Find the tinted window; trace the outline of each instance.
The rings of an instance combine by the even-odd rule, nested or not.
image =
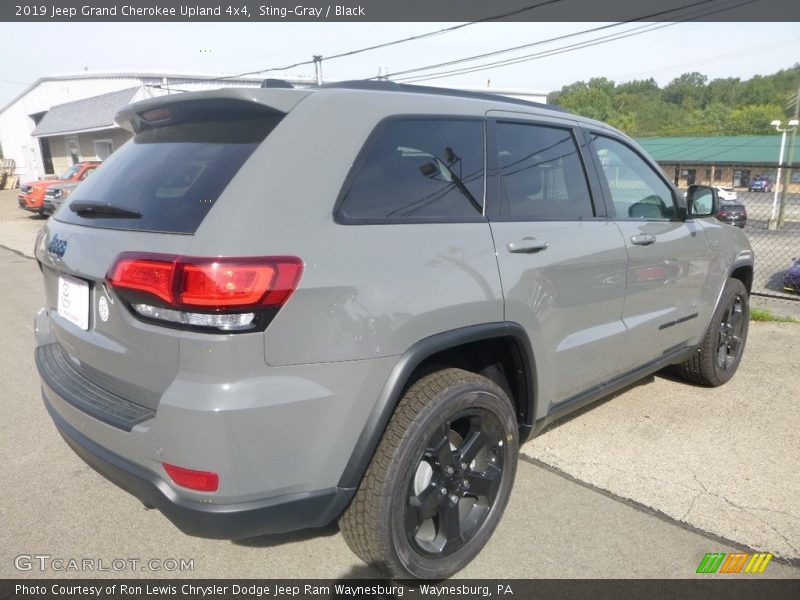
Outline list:
[[[608,183],[617,218],[648,219],[660,219],[671,218],[674,213],[672,190],[642,158],[629,147],[615,140],[601,136],[593,136],[596,150]]]
[[[498,148],[501,183],[500,189],[501,216],[528,219],[575,219],[593,217],[594,213],[587,181],[577,146],[571,131],[567,129],[515,123],[498,123]]]
[[[347,219],[380,220],[416,220],[473,218],[482,216],[483,206],[484,152],[483,123],[478,121],[437,120],[394,120],[383,125],[371,139],[364,151],[357,171],[342,202],[341,215]]]
[[[97,173],[88,178],[70,195],[68,207],[58,212],[57,220],[101,227],[159,232],[194,233],[230,181],[254,150],[281,119],[277,116],[217,119],[200,122],[189,122],[148,129],[140,133],[107,159]],[[142,215],[134,218],[101,214],[80,216],[68,208],[75,203],[105,203]]]

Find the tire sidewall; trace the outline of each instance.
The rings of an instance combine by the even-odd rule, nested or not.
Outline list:
[[[711,367],[716,386],[723,384],[732,378],[736,372],[742,359],[744,353],[749,327],[749,298],[745,286],[738,279],[731,279],[727,283],[718,308],[715,314],[709,341]],[[717,338],[723,315],[738,294],[742,298],[744,307],[742,336],[740,348],[734,361],[729,369],[723,370],[718,364],[716,350]]]

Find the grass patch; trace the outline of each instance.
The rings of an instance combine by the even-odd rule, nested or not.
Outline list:
[[[800,320],[787,316],[779,316],[772,314],[769,310],[760,308],[751,308],[750,313],[750,319],[754,321],[767,322],[777,322],[800,323]]]

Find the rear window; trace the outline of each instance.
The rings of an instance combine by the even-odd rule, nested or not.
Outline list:
[[[79,185],[70,196],[68,206],[58,212],[57,221],[107,228],[170,233],[193,234],[231,180],[256,148],[279,122],[283,115],[271,114],[257,117],[219,118],[197,122],[186,122],[144,130],[107,159],[97,173]],[[115,214],[101,210],[76,212],[71,207],[106,205],[118,209]]]

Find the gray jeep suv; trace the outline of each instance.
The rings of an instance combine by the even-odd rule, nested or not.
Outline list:
[[[698,385],[720,386],[736,372],[746,340],[753,255],[745,235],[714,220],[718,201],[713,188],[691,187],[685,199],[637,145],[612,127],[549,107],[497,97],[383,83],[356,82],[312,89],[233,89],[159,97],[131,105],[116,120],[136,135],[70,196],[37,239],[36,254],[45,280],[46,304],[35,319],[36,355],[45,405],[65,441],[91,466],[191,535],[232,539],[339,523],[348,544],[360,558],[394,576],[443,579],[475,558],[499,522],[512,489],[519,445],[556,418],[671,364]]]

